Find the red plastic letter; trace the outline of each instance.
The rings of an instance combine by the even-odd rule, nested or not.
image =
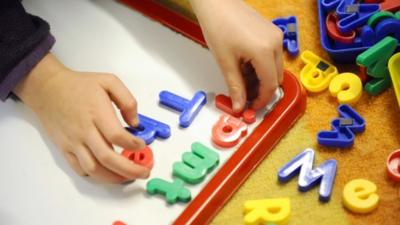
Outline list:
[[[120,221],[116,221],[112,224],[115,225],[128,225]]]
[[[146,147],[140,150],[134,150],[136,151],[124,149],[121,154],[125,157],[137,164],[138,164],[145,167],[149,169],[152,169],[154,163],[153,159],[153,155],[152,151],[149,146],[146,146]]]
[[[215,104],[217,108],[225,112],[226,113],[231,115],[235,117],[243,117],[243,121],[249,124],[254,123],[256,120],[256,114],[255,110],[248,108],[246,109],[242,112],[234,112],[232,108],[232,103],[231,98],[225,95],[221,94],[220,94],[215,97]]]
[[[220,118],[217,123],[213,126],[212,133],[212,138],[213,142],[219,146],[228,148],[237,145],[241,137],[245,136],[247,133],[247,128],[248,130],[247,124],[243,122],[239,119],[229,115],[223,114]]]

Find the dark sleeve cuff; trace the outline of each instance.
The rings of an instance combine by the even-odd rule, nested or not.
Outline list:
[[[28,54],[14,67],[10,71],[5,77],[5,79],[0,84],[0,98],[3,102],[9,97],[12,91],[19,81],[29,74],[32,69],[39,63],[44,56],[48,54],[51,48],[55,42],[55,38],[49,33],[36,47],[35,49]]]

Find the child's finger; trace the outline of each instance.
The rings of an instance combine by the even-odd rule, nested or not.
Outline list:
[[[112,100],[120,110],[123,117],[126,123],[130,125],[135,127],[139,125],[137,114],[137,104],[136,100],[129,90],[122,82],[119,78],[114,75],[107,75],[107,76],[102,83],[103,88],[106,90]]]
[[[224,75],[225,81],[228,87],[229,93],[233,103],[233,111],[238,112],[242,111],[245,105],[246,101],[246,93],[244,80],[241,73],[240,66],[240,65],[235,58],[229,58],[227,57],[219,61],[221,68]]]
[[[276,66],[277,70],[278,80],[279,85],[281,85],[283,81],[283,49],[282,47],[278,47],[275,52],[275,58]]]
[[[78,160],[76,156],[73,153],[69,152],[65,152],[64,155],[67,161],[76,173],[81,176],[87,176],[88,174],[84,171],[80,165]]]
[[[92,154],[89,149],[84,146],[81,146],[80,148],[75,151],[75,156],[76,155],[83,170],[88,174],[95,179],[99,181],[111,183],[121,183],[127,180],[126,179],[126,178],[116,174],[105,168],[99,163],[97,161]]]
[[[99,131],[109,143],[119,146],[126,149],[140,149],[145,147],[145,144],[143,140],[134,136],[130,133],[122,126],[120,122],[116,116],[114,109],[112,107],[111,102],[107,102],[98,108],[102,108],[102,113],[100,117],[95,118],[95,125]]]
[[[259,79],[259,89],[257,98],[252,102],[252,108],[257,110],[262,108],[266,106],[270,100],[278,86],[277,70],[274,56],[273,51],[268,51],[261,54],[254,58],[251,62],[255,69],[257,75]],[[269,58],[271,60],[265,60]]]
[[[100,163],[110,170],[118,174],[131,180],[139,178],[148,178],[150,171],[146,168],[135,164],[121,155],[115,152],[107,142],[103,138],[98,132],[94,132],[88,137],[87,144],[93,153]]]

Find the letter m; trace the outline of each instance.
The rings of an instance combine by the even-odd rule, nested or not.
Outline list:
[[[308,148],[302,152],[295,157],[285,165],[278,171],[278,178],[280,182],[285,183],[299,173],[299,177],[298,184],[300,191],[305,192],[309,190],[317,184],[320,183],[319,197],[320,201],[326,202],[329,201],[331,195],[336,173],[337,164],[336,160],[331,159],[324,162],[318,167],[312,170],[314,159],[315,154],[313,149]]]

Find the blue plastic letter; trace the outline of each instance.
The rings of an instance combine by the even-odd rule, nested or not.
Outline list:
[[[358,27],[365,25],[370,17],[376,12],[380,10],[379,4],[360,4],[355,0],[342,0],[338,6],[336,12],[340,19],[338,22],[338,27],[341,32],[346,33],[350,32],[354,30]]]
[[[298,34],[297,23],[296,17],[292,16],[285,18],[277,18],[272,21],[272,22],[282,30],[284,36],[283,39],[283,46],[288,52],[291,56],[295,56],[298,54],[299,50]]]
[[[337,163],[336,160],[331,159],[326,161],[316,168],[312,170],[314,158],[314,150],[309,148],[308,148],[295,157],[279,170],[278,174],[278,178],[280,182],[287,182],[296,175],[300,171],[298,183],[300,191],[304,192],[309,190],[320,181],[319,200],[325,202],[329,201],[331,195],[334,182],[336,174],[336,167]]]
[[[128,127],[126,128],[129,132],[138,137],[144,140],[147,145],[151,144],[157,136],[158,137],[164,139],[168,138],[171,135],[170,128],[168,125],[140,114],[138,114],[139,122],[139,127]]]
[[[205,105],[207,101],[205,92],[201,91],[196,92],[193,98],[189,100],[179,96],[168,91],[161,91],[159,95],[160,101],[161,104],[169,107],[177,111],[181,112],[179,120],[179,125],[185,128],[189,126],[192,122],[201,109],[203,105]]]
[[[342,0],[321,0],[321,4],[323,8],[327,11],[331,11],[337,8],[337,7],[341,1]]]
[[[332,130],[330,131],[322,131],[318,133],[317,138],[319,144],[325,146],[332,147],[336,147],[343,148],[350,147],[353,145],[356,133],[362,133],[365,129],[365,121],[353,108],[346,104],[343,104],[338,107],[340,118],[335,119],[331,122],[331,126]],[[343,123],[344,120],[347,123]]]

